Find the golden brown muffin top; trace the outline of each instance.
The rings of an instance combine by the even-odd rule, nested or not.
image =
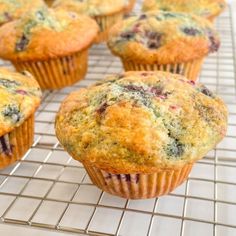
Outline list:
[[[109,15],[120,11],[123,10],[126,5],[126,0],[57,0],[54,2],[52,7],[65,9],[70,11],[74,11],[81,14],[87,14],[91,16]]]
[[[136,16],[132,16],[117,24],[111,29],[108,45],[111,50],[114,54],[123,58],[126,60],[135,60],[136,62],[149,63],[158,63],[163,64],[187,62],[195,59],[199,59],[211,52],[214,52],[218,50],[220,43],[218,35],[209,21],[196,16],[183,13],[177,13],[160,11],[156,11]]]
[[[210,18],[213,16],[217,16],[218,15],[223,11],[226,6],[226,1],[224,0],[144,0],[143,7],[143,11],[161,10],[168,11],[181,12],[192,13],[201,16],[201,17]]]
[[[41,93],[40,88],[38,84],[34,78],[28,73],[24,72],[20,73],[12,72],[4,68],[0,68],[0,137],[11,131],[16,127],[20,126],[30,115],[34,113],[40,102]]]
[[[25,15],[20,20],[7,23],[0,28],[0,57],[5,59],[26,61],[31,60],[46,60],[52,58],[68,55],[86,48],[92,43],[98,32],[98,27],[95,21],[87,16],[83,15],[78,15],[75,13],[59,10],[55,11],[51,9],[43,8]]]
[[[35,0],[31,1],[27,0],[0,0],[0,25],[13,20],[18,19],[24,14],[29,12],[29,11],[33,10],[33,11],[41,7],[45,6],[45,4],[43,0]]]
[[[68,96],[62,104],[57,116],[55,125],[57,137],[64,148],[76,159],[82,162],[102,169],[111,173],[150,173],[165,169],[179,168],[188,163],[192,163],[206,155],[225,135],[227,124],[227,108],[221,99],[211,92],[203,84],[196,84],[179,75],[162,72],[127,72],[123,74],[112,75],[94,85],[72,93]]]
[[[0,0],[0,25],[7,22],[20,18],[22,15],[23,14],[27,13],[32,10],[35,10],[43,6],[45,6],[45,4],[43,0]]]

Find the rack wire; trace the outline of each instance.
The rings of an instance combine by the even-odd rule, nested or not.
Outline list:
[[[105,45],[96,45],[90,50],[89,70],[85,80],[70,87],[57,91],[44,91],[42,103],[36,114],[36,126],[34,144],[21,161],[0,172],[0,210],[1,224],[13,224],[46,229],[58,232],[66,232],[72,234],[93,235],[152,236],[156,235],[187,236],[201,235],[228,236],[236,235],[236,95],[236,73],[235,42],[233,29],[232,12],[230,8],[216,21],[217,28],[222,35],[222,46],[219,52],[206,59],[201,75],[200,80],[222,97],[228,105],[229,113],[229,125],[226,138],[202,160],[196,163],[187,181],[169,195],[154,199],[142,200],[127,200],[115,197],[101,191],[92,184],[82,165],[75,161],[63,150],[55,136],[54,129],[54,119],[61,102],[70,92],[93,83],[108,74],[122,72],[122,67],[120,61],[111,55]],[[11,67],[9,63],[0,60],[0,65]]]

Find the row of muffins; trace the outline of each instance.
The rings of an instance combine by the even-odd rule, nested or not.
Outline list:
[[[20,12],[23,12],[22,8],[29,10],[20,19],[3,25],[0,29],[0,57],[12,62],[17,71],[27,70],[35,76],[42,89],[58,89],[72,84],[84,78],[87,70],[88,52],[89,47],[95,42],[108,40],[108,46],[115,55],[121,57],[125,70],[162,70],[185,75],[192,80],[196,80],[204,58],[208,53],[216,51],[219,46],[219,40],[216,32],[208,21],[196,16],[184,13],[177,13],[165,11],[151,11],[138,16],[133,16],[121,21],[124,12],[125,0],[110,1],[106,0],[100,1],[95,0],[79,1],[72,0],[68,1],[62,0],[56,0],[53,4],[54,9],[48,9],[42,1],[33,1],[31,11],[28,0],[24,8],[25,0],[16,0],[14,11],[11,11],[13,2],[5,1],[5,9],[3,3],[1,18],[7,15],[9,20],[19,17]],[[216,6],[220,4],[222,9],[225,1],[205,0],[204,8],[209,8],[208,16],[216,15]],[[144,1],[144,10],[157,9],[156,5],[147,8]],[[184,0],[179,2],[184,5]],[[161,5],[159,9],[164,9]],[[119,17],[114,16],[119,13]],[[15,17],[12,12],[16,13]],[[191,5],[187,8],[191,9]],[[113,28],[114,23],[117,23]]]
[[[167,70],[175,73],[186,74],[189,78],[162,72],[129,72],[113,76],[90,87],[73,93],[63,102],[56,120],[56,133],[63,147],[76,159],[82,162],[94,183],[107,192],[127,198],[147,198],[162,195],[171,191],[186,179],[195,161],[201,158],[225,136],[227,121],[227,110],[222,100],[208,90],[205,86],[193,83],[190,79],[196,79],[199,69],[195,64],[191,67],[196,69],[195,77],[191,77],[193,69],[187,74],[187,62],[200,56],[200,60],[211,51],[217,50],[219,46],[219,40],[216,33],[207,21],[194,16],[181,13],[165,12],[152,12],[130,18],[115,26],[112,30],[108,44],[110,49],[123,60],[132,61],[133,70]],[[85,71],[87,59],[83,65],[81,57],[76,62],[72,59],[65,59],[65,45],[70,49],[77,46],[76,41],[81,40],[79,45],[84,45],[86,34],[85,26],[92,24],[92,19],[88,23],[88,18],[60,10],[55,11],[44,9],[44,13],[36,11],[16,23],[11,23],[11,31],[14,37],[4,38],[6,46],[8,41],[10,50],[23,47],[17,40],[16,35],[25,42],[24,32],[30,33],[30,42],[21,54],[12,53],[15,62],[19,63],[22,59],[20,55],[27,58],[40,55],[37,60],[29,60],[31,65],[25,68],[31,68],[34,61],[35,71],[45,79],[49,78],[49,70],[53,71],[52,80],[64,79],[68,73],[62,70],[61,64],[67,68],[80,65]],[[17,99],[7,100],[1,107],[1,126],[5,127],[10,123],[11,129],[2,131],[0,148],[3,154],[5,165],[20,157],[10,159],[18,144],[12,142],[9,137],[29,145],[23,146],[29,148],[31,142],[23,141],[21,132],[17,140],[12,131],[23,126],[30,115],[20,110],[27,98],[31,99],[32,115],[38,105],[40,97],[39,87],[36,83],[27,85],[23,88],[13,85],[12,81],[18,81],[16,73],[7,76],[8,72],[3,71],[0,80],[7,80],[1,83],[0,88],[7,93],[6,98],[10,95]],[[84,22],[80,26],[80,36],[67,39],[68,35],[63,33],[70,26],[70,33],[79,23]],[[53,44],[51,28],[61,35],[53,35],[62,39],[62,44],[57,45]],[[51,43],[50,47],[43,51],[44,45],[39,38]],[[49,63],[47,55],[50,50],[54,63]],[[72,26],[67,23],[72,19],[77,22]],[[30,44],[34,54],[27,51]],[[175,50],[173,45],[180,45],[179,50]],[[163,50],[160,58],[157,50]],[[43,77],[41,67],[46,68]],[[30,134],[24,136],[32,138],[32,128]],[[125,70],[129,69],[124,61]],[[174,58],[166,63],[167,58]],[[96,36],[92,26],[91,31]],[[62,77],[57,71],[62,71]],[[154,62],[156,66],[150,67]],[[20,102],[15,105],[10,103]],[[38,80],[38,74],[34,73]],[[40,38],[36,36],[41,33]],[[7,109],[9,103],[11,108]]]

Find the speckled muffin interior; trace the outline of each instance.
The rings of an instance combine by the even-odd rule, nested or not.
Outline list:
[[[61,10],[53,10],[45,7],[39,10],[30,12],[28,15],[24,15],[21,20],[8,23],[4,25],[0,29],[0,57],[11,60],[29,61],[49,59],[72,54],[72,53],[77,52],[90,46],[96,36],[98,31],[98,27],[95,21],[87,16]]]
[[[201,158],[223,138],[226,132],[227,122],[227,108],[221,99],[207,89],[204,85],[195,83],[186,79],[182,76],[172,74],[164,72],[125,72],[127,73],[109,76],[106,80],[101,81],[94,85],[72,93],[68,96],[62,104],[56,119],[56,134],[64,148],[76,159],[89,165],[97,167],[110,173],[151,173],[166,169],[179,168],[186,164],[191,163]]]
[[[83,13],[87,14],[91,16],[108,15],[115,13],[124,9],[126,5],[126,0],[85,0],[81,1],[75,0],[57,0],[53,3],[53,7],[58,8],[62,8],[82,14]]]
[[[193,13],[202,17],[208,18],[219,15],[222,12],[226,6],[226,1],[224,0],[144,0],[143,7],[143,11],[158,10],[171,11],[180,12]]]
[[[40,101],[41,93],[39,86],[34,78],[30,74],[23,72],[22,74],[13,72],[3,68],[0,68],[0,137],[11,131],[16,127],[20,126],[29,116],[33,114],[36,109],[39,105]]]
[[[43,0],[32,0],[34,1],[26,0],[0,0],[0,25],[9,21],[20,18],[22,15],[23,14],[27,13],[32,10],[35,10],[43,6],[45,6],[45,4]]]
[[[125,58],[127,60],[135,60],[136,62],[149,63],[158,63],[163,64],[187,62],[194,59],[198,59],[203,57],[209,53],[217,51],[219,47],[220,43],[218,35],[210,22],[202,18],[196,16],[183,13],[177,13],[160,11],[156,11],[140,15],[141,16],[133,16],[128,18],[122,22],[115,25],[111,30],[108,46],[115,55]]]

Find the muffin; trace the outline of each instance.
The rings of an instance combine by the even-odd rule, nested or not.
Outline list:
[[[98,27],[94,20],[86,16],[80,16],[75,13],[60,10],[56,11],[45,8],[32,12],[24,16],[21,20],[7,23],[0,28],[0,57],[7,60],[10,60],[18,71],[26,70],[33,74],[38,81],[42,89],[58,89],[72,84],[82,79],[86,75],[87,67],[88,49],[97,35]]]
[[[60,8],[65,9],[69,11],[74,11],[77,13],[82,14],[86,14],[95,19],[100,29],[99,33],[95,41],[97,43],[99,43],[107,40],[108,36],[109,30],[114,24],[122,20],[125,11],[126,1],[127,0],[85,0],[81,1],[73,0],[56,0],[53,5],[54,8]]]
[[[18,19],[22,16],[22,14],[28,13],[29,11],[37,9],[43,6],[45,6],[45,4],[43,0],[36,0],[32,1],[26,0],[13,0],[15,1],[7,0],[1,0],[0,3],[0,26],[5,23],[13,20]]]
[[[211,21],[215,21],[213,20],[225,9],[226,5],[226,1],[224,0],[190,0],[192,1],[186,0],[144,0],[143,7],[143,11],[161,10],[166,11],[183,12],[188,13],[192,13],[205,18]]]
[[[130,13],[133,9],[135,5],[136,1],[137,0],[127,0],[127,4],[125,8],[125,13]]]
[[[62,104],[56,118],[56,134],[60,142],[67,152],[75,159],[83,163],[93,183],[106,192],[126,198],[134,199],[155,197],[169,193],[186,180],[194,163],[206,155],[225,135],[227,124],[227,112],[226,107],[222,100],[201,84],[196,84],[182,76],[164,72],[146,72],[127,72],[123,74],[112,75],[94,85],[72,93],[68,96]]]
[[[137,16],[132,16],[114,26],[111,30],[108,42],[108,46],[113,54],[120,57],[126,71],[145,70],[157,70],[166,71],[183,75],[190,79],[195,81],[198,77],[204,57],[213,52],[218,50],[220,43],[217,32],[213,29],[212,24],[207,20],[196,16],[183,13],[176,13],[170,12],[159,11],[155,12],[151,12]]]
[[[39,86],[35,79],[29,74],[24,72],[20,73],[12,72],[4,68],[0,68],[0,169],[1,169],[20,159],[26,152],[31,146],[33,142],[34,130],[34,114],[38,106],[39,106],[41,94]]]

